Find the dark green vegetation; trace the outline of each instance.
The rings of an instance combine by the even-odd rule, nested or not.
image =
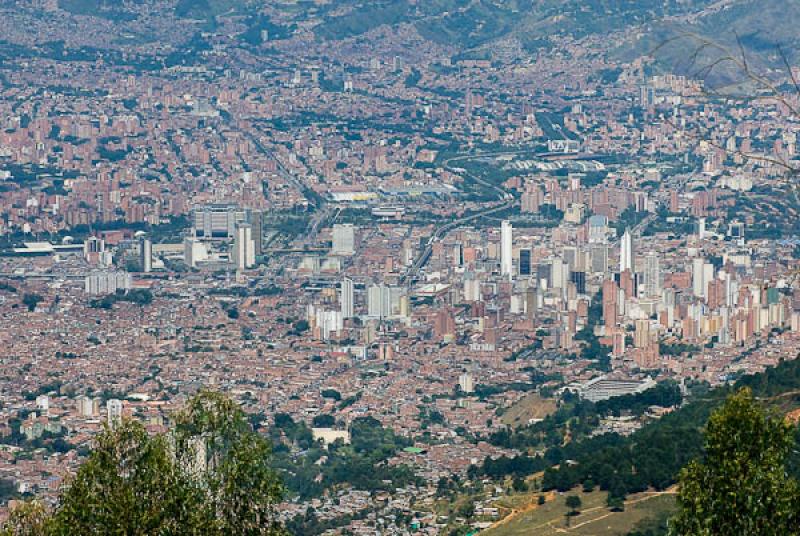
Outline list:
[[[597,416],[598,408],[588,408],[581,402],[567,400],[553,416],[540,423],[493,436],[491,441],[523,449],[537,449],[547,447],[544,455],[486,460],[476,473],[498,478],[508,475],[522,476],[544,470],[543,488],[567,491],[579,485],[590,484],[610,493],[610,501],[618,501],[628,494],[649,489],[662,490],[676,483],[680,470],[692,461],[702,458],[704,451],[703,429],[713,411],[719,407],[728,396],[742,388],[749,388],[754,395],[783,411],[800,406],[800,361],[784,361],[763,373],[742,377],[732,386],[718,388],[687,404],[627,437],[612,433],[589,438],[581,434]],[[656,404],[674,402],[678,397],[662,387],[658,392],[646,392],[626,400],[609,401],[605,411],[611,413],[624,409],[637,412],[652,402]],[[787,457],[787,467],[792,476],[800,475],[800,454],[792,450]],[[567,431],[578,439],[563,445],[563,434]],[[791,432],[798,437],[797,428]]]
[[[63,491],[55,508],[51,512],[39,503],[29,503],[14,511],[1,534],[14,535],[126,534],[131,535],[170,534],[177,535],[206,534],[280,535],[286,532],[275,520],[274,506],[284,493],[280,481],[270,466],[270,444],[255,432],[236,403],[217,393],[201,392],[174,418],[174,429],[167,435],[150,436],[139,421],[123,419],[98,435],[92,453]]]
[[[153,300],[153,296],[150,290],[144,289],[133,289],[126,291],[119,289],[116,293],[107,295],[100,299],[90,301],[90,306],[94,308],[111,309],[116,302],[130,302],[141,306],[150,304]]]
[[[613,2],[570,0],[507,0],[503,2],[460,0],[432,0],[425,2],[413,2],[409,0],[372,2],[342,0],[335,5],[351,7],[347,13],[327,17],[315,29],[317,36],[324,39],[341,39],[361,35],[383,25],[413,24],[424,38],[437,43],[459,47],[463,50],[474,49],[497,39],[512,36],[518,38],[530,52],[552,46],[551,36],[568,35],[579,38],[591,35],[599,35],[639,25],[659,24],[664,17],[704,12],[697,24],[690,29],[717,39],[740,35],[744,46],[753,52],[773,50],[776,43],[782,43],[791,48],[796,41],[793,24],[800,12],[791,17],[785,12],[800,9],[796,4],[777,0],[760,1],[740,0],[725,10],[702,12],[704,8],[714,3],[710,0],[628,0]],[[626,48],[640,54],[653,50],[665,40],[675,36],[680,27],[673,23],[670,27],[649,28],[646,39]],[[485,52],[475,52],[454,59],[491,59],[488,46]],[[614,82],[619,73],[609,69],[599,75],[608,83]],[[684,53],[683,62],[690,55]]]
[[[679,512],[671,521],[671,533],[681,535],[709,534],[720,535],[795,535],[800,533],[800,487],[795,477],[787,475],[786,462],[795,446],[796,428],[784,420],[783,416],[775,412],[767,412],[753,400],[750,389],[744,388],[727,399],[724,405],[711,416],[706,427],[703,457],[699,460],[693,461],[681,471],[678,499]]]
[[[289,492],[303,499],[319,496],[326,490],[342,484],[348,484],[357,489],[370,491],[389,490],[420,481],[409,468],[401,466],[388,466],[385,462],[399,450],[412,444],[409,440],[395,435],[391,430],[382,427],[380,422],[370,417],[359,417],[350,424],[351,443],[347,445],[340,440],[326,447],[313,440],[311,429],[301,422],[296,422],[287,414],[277,414],[269,433],[275,445],[275,467],[281,471]],[[332,418],[323,418],[319,425],[330,426]],[[323,457],[327,457],[327,461],[320,465],[316,463]]]
[[[568,436],[574,439],[585,437],[598,425],[600,417],[618,416],[624,413],[639,416],[644,415],[650,406],[669,407],[681,404],[682,398],[679,387],[668,381],[636,395],[627,395],[596,403],[581,400],[569,393],[565,395],[557,411],[539,422],[512,430],[506,429],[495,432],[489,438],[491,443],[509,448],[525,449],[536,448],[549,448],[546,458],[557,460],[560,456],[560,448]],[[550,466],[545,463],[540,470]]]

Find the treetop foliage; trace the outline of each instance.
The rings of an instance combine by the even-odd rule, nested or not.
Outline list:
[[[38,503],[27,503],[15,510],[0,532],[3,536],[97,534],[153,535],[228,535],[233,534],[279,536],[287,533],[275,520],[274,505],[283,495],[282,484],[269,465],[271,452],[270,443],[253,431],[243,412],[233,401],[218,393],[203,391],[190,400],[186,407],[175,416],[175,429],[166,434],[149,435],[141,423],[132,419],[123,419],[106,428],[96,439],[94,449],[75,477],[67,483],[54,510],[48,511]]]

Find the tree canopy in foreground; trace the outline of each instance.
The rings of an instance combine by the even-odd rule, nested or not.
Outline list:
[[[254,432],[240,408],[233,401],[218,393],[204,391],[195,396],[174,419],[175,428],[166,434],[149,435],[141,423],[132,419],[124,419],[109,426],[97,437],[94,449],[73,479],[66,484],[54,509],[50,511],[39,503],[26,503],[14,510],[0,533],[4,536],[98,534],[155,535],[255,535],[278,536],[287,534],[276,520],[274,506],[284,493],[279,479],[269,465],[271,450],[268,441]]]
[[[753,399],[750,389],[744,388],[729,397],[723,405],[710,416],[705,433],[705,450],[702,459],[690,462],[681,472],[679,480],[680,488],[677,500],[680,512],[670,521],[670,534],[674,536],[787,536],[800,534],[800,494],[797,481],[786,473],[786,460],[794,446],[794,429],[781,416],[767,412]]]

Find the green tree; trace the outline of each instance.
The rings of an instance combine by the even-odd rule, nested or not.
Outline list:
[[[767,412],[755,402],[749,389],[743,388],[728,398],[722,407],[714,412],[708,422],[705,433],[705,454],[702,460],[690,462],[681,472],[679,479],[680,489],[677,499],[679,510],[670,523],[670,534],[674,536],[733,536],[746,534],[754,536],[784,536],[800,534],[798,511],[798,483],[786,474],[785,461],[794,444],[792,427],[778,416]]]
[[[574,515],[578,513],[580,508],[582,504],[581,498],[575,495],[571,495],[566,497],[565,504],[570,510],[570,515]]]
[[[150,436],[139,421],[124,419],[107,428],[96,438],[95,447],[72,481],[68,483],[53,511],[48,513],[36,503],[27,503],[14,511],[0,532],[0,536],[65,536],[73,534],[178,535],[198,535],[220,536],[230,534],[276,536],[286,534],[274,515],[274,505],[282,497],[283,487],[269,464],[271,452],[269,443],[255,432],[237,404],[220,394],[203,391],[191,399],[186,408],[175,416],[175,429],[170,433]]]
[[[284,532],[275,520],[274,504],[282,497],[284,490],[280,480],[269,465],[271,448],[268,442],[254,432],[244,413],[234,401],[219,393],[203,391],[190,400],[186,408],[176,416],[175,442],[178,459],[190,466],[195,465],[192,472],[198,485],[207,490],[208,498],[218,519],[218,524],[222,534],[254,535],[259,534],[277,535]]]
[[[42,296],[34,293],[25,293],[22,298],[22,302],[31,312],[35,310],[39,302],[43,300]]]

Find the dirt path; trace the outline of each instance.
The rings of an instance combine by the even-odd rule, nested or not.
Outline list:
[[[493,524],[483,532],[491,531],[497,528],[505,525],[525,514],[539,507],[537,495],[536,499],[532,498],[528,504],[521,508],[515,508],[506,516]],[[546,527],[549,527],[557,532],[567,533],[571,531],[606,518],[615,513],[609,511],[601,516],[591,519],[589,519],[571,527],[553,527],[554,520],[549,521],[536,526],[530,527],[530,531]],[[658,492],[646,492],[634,499],[626,500],[624,503],[626,507],[664,495],[676,494],[678,489],[674,486],[666,490]],[[606,506],[598,506],[580,511],[580,516],[606,509]],[[556,499],[556,492],[552,491],[545,494],[545,497],[548,502]]]

